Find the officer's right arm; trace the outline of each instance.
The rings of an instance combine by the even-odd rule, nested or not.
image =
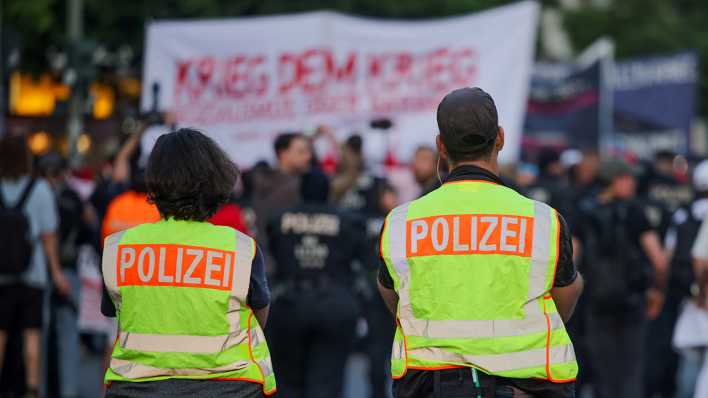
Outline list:
[[[263,253],[260,247],[256,245],[256,252],[252,264],[247,300],[247,304],[252,308],[255,316],[262,328],[265,328],[269,313],[271,297],[271,293],[265,269],[265,261]]]
[[[584,281],[582,277],[577,271],[574,261],[575,246],[579,241],[574,239],[564,218],[559,213],[560,233],[559,250],[555,275],[552,288],[550,292],[553,298],[559,313],[565,323],[571,318],[578,300],[583,290]]]
[[[383,300],[387,307],[394,317],[396,317],[396,313],[398,301],[398,297],[397,293],[393,290],[383,286],[381,282],[377,280],[378,289]]]
[[[383,257],[379,256],[379,266],[377,278],[377,286],[381,296],[386,306],[395,318],[397,314],[398,296],[394,289],[394,282],[384,261]]]
[[[394,289],[394,282],[385,263],[383,256],[383,251],[381,250],[378,257],[378,265],[377,286],[380,294],[387,308],[396,319],[397,316],[398,296]],[[380,238],[379,240],[381,246],[382,239],[386,224],[384,223],[381,228]]]
[[[559,313],[564,322],[568,322],[571,318],[578,300],[583,291],[584,283],[582,275],[578,273],[574,281],[569,285],[561,287],[556,287],[551,290],[551,295],[553,298]]]
[[[270,305],[268,305],[264,307],[259,309],[254,309],[254,314],[259,324],[262,328],[265,328],[266,326],[269,314]]]

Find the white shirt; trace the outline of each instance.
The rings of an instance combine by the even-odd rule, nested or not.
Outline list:
[[[704,220],[693,246],[692,251],[692,257],[701,259],[708,260],[708,223]]]
[[[688,215],[684,208],[679,208],[673,215],[671,225],[667,231],[664,243],[667,250],[672,251],[675,249],[676,245],[677,234],[676,227],[687,221]],[[693,216],[696,220],[705,220],[708,215],[708,198],[697,199],[692,205],[691,209]]]

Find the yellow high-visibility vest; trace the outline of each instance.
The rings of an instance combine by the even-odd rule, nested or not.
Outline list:
[[[105,285],[116,308],[119,332],[105,380],[134,382],[162,380],[171,378],[241,380],[263,384],[264,393],[269,395],[275,392],[276,384],[268,347],[263,332],[247,302],[252,262],[256,252],[255,240],[229,227],[214,226],[208,223],[169,220],[138,226],[109,236],[105,241],[102,265]]]
[[[557,212],[545,204],[526,198],[510,188],[487,181],[460,181],[448,183],[424,197],[397,207],[387,216],[381,243],[381,252],[398,294],[397,325],[392,354],[392,374],[395,379],[403,377],[407,369],[440,369],[452,367],[472,367],[491,375],[514,378],[535,378],[558,382],[567,382],[575,379],[578,369],[573,347],[550,293],[553,284],[559,253],[560,227]]]

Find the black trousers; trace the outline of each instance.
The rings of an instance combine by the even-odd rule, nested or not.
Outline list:
[[[368,326],[369,334],[365,340],[366,346],[365,351],[369,359],[370,366],[369,371],[369,379],[371,387],[371,394],[370,398],[387,398],[390,391],[388,383],[391,378],[390,371],[391,364],[390,358],[395,330],[396,329],[394,318],[387,308],[380,296],[377,293],[369,305],[365,314]]]
[[[673,397],[677,389],[676,381],[680,356],[673,350],[672,341],[674,330],[680,311],[680,306],[685,296],[679,292],[673,292],[669,290],[661,313],[658,318],[648,323],[645,341],[646,352],[645,359],[644,380],[645,396]]]
[[[348,357],[352,350],[356,334],[356,324],[360,311],[359,305],[353,294],[342,287],[331,286],[299,291],[294,288],[275,300],[272,306],[266,332],[277,381],[279,398],[335,398],[341,396],[344,378],[344,368]]]
[[[479,387],[475,385],[471,368],[460,368],[432,371],[410,371],[404,378],[394,381],[394,398],[401,398],[521,398],[531,398],[535,396],[509,385],[498,384],[498,379],[477,371]]]
[[[200,397],[209,398],[264,398],[261,385],[256,383],[240,381],[170,379],[161,381],[147,382],[113,382],[107,390],[105,397],[110,398],[196,398]]]
[[[639,315],[626,318],[609,317],[590,313],[587,324],[587,346],[593,373],[593,384],[596,398],[645,398],[643,391],[642,374],[643,370],[645,321]]]

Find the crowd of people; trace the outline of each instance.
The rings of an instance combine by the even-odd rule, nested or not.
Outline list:
[[[707,338],[682,339],[676,324],[684,324],[693,337],[685,307],[694,306],[697,314],[706,310],[706,280],[708,276],[708,194],[708,160],[691,166],[684,157],[667,151],[657,153],[652,164],[615,156],[603,159],[595,152],[545,150],[501,171],[504,183],[531,198],[548,203],[560,212],[573,237],[573,260],[587,282],[578,310],[568,326],[580,364],[579,391],[592,390],[597,398],[708,396]],[[283,133],[274,140],[274,164],[263,161],[243,172],[230,201],[209,219],[212,224],[228,226],[256,238],[268,279],[250,282],[266,286],[259,297],[248,297],[253,302],[271,303],[271,320],[265,329],[280,390],[285,396],[328,397],[341,396],[347,359],[356,351],[369,357],[369,390],[372,397],[390,396],[388,359],[394,334],[394,320],[376,291],[377,272],[382,265],[378,243],[385,215],[406,198],[399,182],[388,179],[387,169],[369,164],[364,148],[365,135],[354,134],[335,146],[334,165],[319,160],[310,136],[301,133]],[[144,172],[147,159],[142,129],[128,138],[117,154],[100,168],[87,189],[85,171],[73,170],[57,153],[32,158],[24,137],[4,135],[0,140],[0,218],[13,221],[0,225],[0,247],[9,265],[0,265],[0,355],[5,393],[38,396],[45,387],[62,397],[79,397],[81,336],[78,319],[81,285],[77,269],[80,247],[90,247],[100,254],[105,237],[139,224],[159,221],[160,214],[147,195]],[[419,197],[439,188],[445,176],[435,147],[420,146],[413,155],[408,168]],[[57,370],[55,383],[46,383],[43,368]],[[100,309],[108,317],[116,314],[105,298]],[[11,353],[12,341],[22,340],[23,351]],[[103,346],[108,350],[114,336],[106,336]],[[22,362],[25,370],[9,369]],[[12,211],[19,205],[23,217]],[[43,355],[52,346],[55,355]],[[2,360],[12,353],[16,360]],[[50,338],[41,340],[43,330]]]

